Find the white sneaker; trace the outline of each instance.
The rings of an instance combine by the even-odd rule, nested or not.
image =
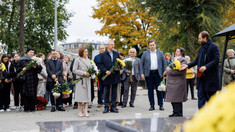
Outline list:
[[[12,111],[9,109],[4,110],[7,112],[8,112]]]
[[[16,110],[17,112],[20,111],[20,107],[18,106],[16,106]]]
[[[22,111],[24,111],[24,106],[20,106],[19,110]]]
[[[4,110],[2,109],[0,109],[0,112],[4,112]]]

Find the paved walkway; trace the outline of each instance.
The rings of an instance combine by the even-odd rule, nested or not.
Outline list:
[[[50,111],[50,107],[46,107],[48,108],[46,110],[27,113],[23,112],[16,112],[13,108],[11,112],[6,112],[0,113],[0,132],[9,132],[7,131],[16,132],[39,132],[39,128],[36,124],[36,122],[53,121],[64,121],[85,120],[118,119],[131,119],[135,118],[135,113],[141,113],[141,117],[144,118],[151,118],[153,115],[153,113],[159,113],[160,118],[161,117],[168,117],[168,115],[172,113],[172,108],[170,103],[166,102],[164,104],[165,111],[159,111],[157,106],[155,106],[156,110],[154,111],[148,111],[149,107],[148,97],[147,94],[147,90],[139,88],[138,87],[135,103],[135,108],[133,108],[129,107],[129,105],[125,108],[123,108],[119,107],[119,113],[110,113],[104,114],[102,113],[103,109],[103,107],[101,108],[97,108],[97,98],[95,98],[94,103],[91,109],[89,109],[90,111],[90,117],[78,117],[78,112],[77,108],[76,110],[72,109],[72,107],[66,107],[66,111],[64,112],[57,111],[52,113]],[[189,99],[188,101],[183,104],[183,112],[185,117],[191,117],[198,111],[197,106],[197,100],[193,100]],[[156,97],[156,93],[155,96],[155,102],[157,101]],[[13,101],[11,101],[11,106],[13,105]],[[191,98],[190,94],[189,97]]]

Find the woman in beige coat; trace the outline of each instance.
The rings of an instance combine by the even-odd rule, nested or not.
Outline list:
[[[82,78],[77,84],[76,82],[75,89],[75,102],[78,102],[78,110],[79,108],[78,116],[81,117],[83,116],[82,111],[82,103],[84,103],[84,114],[87,118],[89,116],[88,111],[88,103],[90,102],[91,98],[91,88],[90,75],[87,71],[91,64],[90,60],[88,58],[88,50],[84,47],[83,47],[79,49],[79,57],[75,59],[74,65],[73,68],[73,73],[76,74],[76,79]]]
[[[224,68],[224,81],[225,85],[226,85],[234,81],[232,77],[232,74],[235,74],[235,55],[234,57],[235,51],[232,49],[231,49],[227,50],[227,52],[228,58],[223,62],[225,63]]]
[[[167,72],[167,76],[166,81],[167,79],[166,90],[166,94],[165,101],[167,102],[171,102],[173,109],[173,114],[171,115],[168,116],[171,117],[183,116],[182,103],[183,101],[184,103],[187,99],[187,95],[186,80],[186,70],[181,71],[177,70],[170,69],[168,66],[166,70]],[[175,56],[174,60],[176,60],[180,61],[181,65],[183,64],[187,64],[185,58],[185,50],[181,47],[177,47],[179,48],[176,48]]]

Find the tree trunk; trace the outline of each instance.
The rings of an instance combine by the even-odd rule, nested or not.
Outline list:
[[[23,55],[24,45],[24,21],[25,7],[25,0],[21,0],[20,7],[20,28],[19,43],[19,52],[22,56]]]

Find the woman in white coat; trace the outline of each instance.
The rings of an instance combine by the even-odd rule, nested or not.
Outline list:
[[[79,50],[79,57],[75,59],[74,65],[73,68],[73,73],[76,74],[76,79],[82,78],[77,84],[76,82],[75,89],[75,101],[78,102],[78,116],[81,117],[83,116],[82,111],[82,103],[84,103],[84,114],[87,118],[89,116],[88,111],[88,104],[91,100],[91,88],[90,75],[87,71],[90,66],[91,66],[91,62],[88,58],[88,51],[85,47],[81,47]]]

